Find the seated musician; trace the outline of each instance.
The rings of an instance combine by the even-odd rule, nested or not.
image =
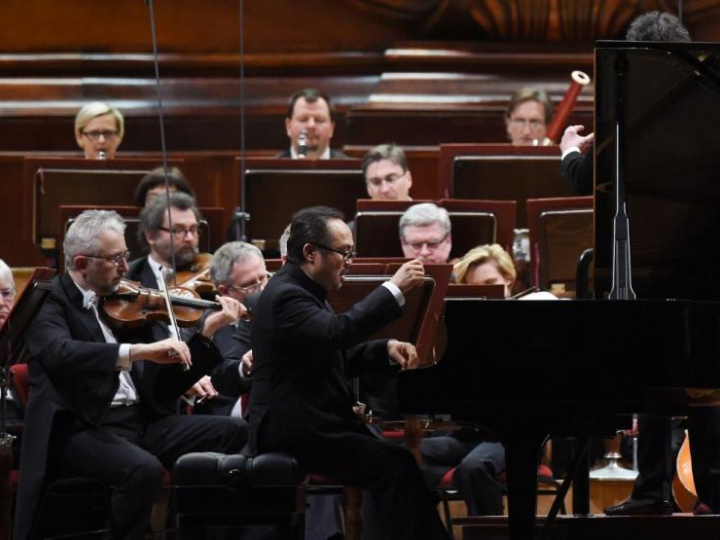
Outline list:
[[[211,339],[216,329],[240,317],[243,307],[232,298],[221,298],[222,309],[208,316],[202,329],[186,343],[167,336],[166,331],[154,322],[133,330],[111,326],[103,310],[103,301],[116,290],[127,267],[127,249],[124,236],[125,224],[116,212],[91,210],[82,213],[67,231],[63,245],[68,273],[54,279],[54,287],[30,329],[26,340],[29,360],[30,390],[22,448],[14,538],[24,540],[30,536],[45,479],[61,473],[98,479],[111,488],[110,519],[111,538],[144,539],[154,501],[159,492],[165,472],[180,455],[194,451],[238,452],[246,442],[246,425],[239,419],[220,417],[201,417],[173,414],[176,398],[189,386],[222,360]],[[190,366],[185,372],[180,364]]]
[[[511,256],[498,244],[488,244],[474,248],[464,255],[454,266],[454,273],[456,282],[461,283],[487,285],[504,285],[504,298],[509,297],[517,275]]]
[[[330,143],[335,129],[335,109],[328,94],[313,88],[306,88],[296,92],[290,97],[285,121],[286,132],[290,142],[290,148],[281,152],[277,157],[281,158],[336,159],[344,159],[348,157],[342,152],[330,149]]]
[[[456,467],[453,483],[466,503],[469,515],[503,515],[503,485],[497,478],[505,469],[505,452],[502,444],[474,430],[462,429],[451,434],[429,437],[421,440],[422,469],[429,486],[436,486],[449,469]],[[499,244],[491,244],[477,247],[469,251],[453,268],[458,283],[482,284],[505,284],[505,297],[508,298],[516,277],[516,272],[511,257]]]
[[[86,159],[114,159],[117,149],[121,143],[124,135],[124,119],[120,111],[103,102],[91,102],[80,109],[75,118],[75,133],[77,144],[83,151]]]
[[[593,176],[594,134],[583,135],[584,125],[575,125],[567,127],[560,142],[561,155],[561,174],[568,182],[576,193],[580,195],[588,195],[592,193],[593,185]],[[691,38],[689,32],[675,15],[658,11],[652,11],[639,16],[631,22],[626,35],[626,41],[690,42]]]
[[[148,256],[133,260],[125,277],[151,288],[158,288],[162,271],[173,268],[173,249],[177,269],[181,270],[192,265],[199,253],[199,228],[200,213],[193,198],[186,193],[176,192],[170,194],[169,204],[171,221],[168,217],[168,203],[165,197],[157,197],[141,211],[138,235],[139,242],[148,248]],[[174,240],[171,246],[171,234]],[[169,228],[172,220],[172,230]]]
[[[138,240],[149,249],[148,255],[131,262],[124,277],[150,288],[158,289],[163,272],[172,272],[174,250],[176,267],[178,271],[191,267],[199,253],[199,227],[200,213],[193,198],[188,194],[180,192],[171,192],[169,201],[172,231],[169,226],[170,222],[167,211],[168,203],[166,197],[157,197],[141,212],[138,233]],[[219,395],[208,376],[198,380],[188,392],[192,395],[208,399]],[[172,245],[170,237],[171,233],[173,237]]]
[[[157,195],[165,195],[166,191],[166,180],[163,166],[154,169],[144,176],[137,187],[134,196],[135,205],[139,207],[146,207]],[[167,180],[170,192],[175,192],[177,191],[185,193],[196,199],[195,193],[187,180],[179,168],[172,167],[168,169]]]
[[[195,405],[195,414],[221,414],[242,417],[247,411],[242,410],[242,400],[237,398],[249,391],[251,382],[252,356],[250,341],[251,333],[250,321],[242,319],[224,327],[215,333],[213,341],[220,351],[224,360],[223,365],[215,369],[211,375],[213,385],[221,394],[210,401]],[[261,251],[254,245],[237,241],[224,244],[214,254],[210,269],[210,276],[220,295],[231,297],[247,306],[248,295],[255,295],[263,290],[269,277]]]
[[[345,485],[366,489],[367,497],[378,514],[389,538],[418,540],[447,537],[430,497],[424,489],[416,463],[407,450],[374,437],[353,411],[354,400],[344,377],[366,370],[395,370],[390,361],[408,370],[417,366],[417,355],[413,345],[392,340],[365,341],[376,331],[401,315],[405,294],[421,283],[424,273],[419,260],[408,262],[387,282],[342,314],[334,314],[325,301],[327,293],[342,288],[343,277],[354,256],[352,235],[339,211],[325,207],[312,207],[293,214],[288,250],[288,262],[274,275],[259,298],[253,322],[252,342],[255,360],[250,410],[251,428],[251,447],[253,451],[284,451],[292,454],[304,469],[327,476]]]
[[[13,308],[15,299],[16,291],[14,280],[10,267],[0,258],[0,328],[2,328],[9,316]],[[21,422],[22,413],[18,409],[13,398],[11,391],[8,390],[6,404],[6,420],[9,427]]]
[[[369,197],[374,200],[412,200],[409,193],[412,185],[412,176],[409,170],[406,155],[402,148],[394,144],[382,144],[370,150],[362,159],[361,166]]]
[[[0,327],[1,329],[13,308],[16,291],[12,272],[8,265],[0,258]]]
[[[505,119],[507,134],[511,144],[518,146],[527,145],[537,146],[545,143],[547,129],[552,117],[552,105],[546,93],[538,88],[524,87],[516,91],[512,96],[508,104]]]
[[[402,250],[405,258],[417,258],[426,264],[443,264],[448,262],[452,246],[451,225],[447,210],[432,203],[422,203],[411,206],[401,217],[399,223],[399,231]]]

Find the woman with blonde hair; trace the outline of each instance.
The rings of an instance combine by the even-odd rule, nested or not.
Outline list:
[[[454,274],[457,283],[478,284],[488,285],[501,284],[505,286],[505,298],[509,297],[517,275],[512,259],[508,253],[498,244],[488,244],[476,247],[469,251],[454,266]]]

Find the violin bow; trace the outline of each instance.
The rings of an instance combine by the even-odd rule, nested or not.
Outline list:
[[[170,190],[169,173],[167,159],[167,148],[165,134],[161,89],[160,82],[159,59],[154,11],[154,0],[144,0],[149,10],[152,40],[154,66],[159,120],[161,149],[165,187],[165,191],[170,242],[170,247],[173,279],[176,285],[177,270],[173,229],[170,201]],[[175,331],[176,340],[181,340],[181,336],[179,327],[173,311],[172,304],[169,293],[169,288],[165,278],[165,274],[161,272],[161,285],[171,325]],[[182,363],[183,370],[186,371],[190,369],[188,364]]]

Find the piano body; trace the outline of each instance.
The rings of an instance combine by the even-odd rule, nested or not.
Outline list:
[[[610,435],[636,412],[682,414],[690,406],[698,406],[696,389],[720,390],[720,151],[716,138],[720,125],[720,44],[693,44],[598,42],[596,49],[595,296],[599,300],[511,302],[505,301],[448,300],[446,304],[447,350],[439,364],[425,370],[401,373],[398,390],[402,412],[409,414],[451,414],[454,420],[488,425],[506,445],[510,539],[533,539],[538,462],[541,443],[552,434]],[[618,176],[624,186],[624,200],[630,226],[629,270],[638,300],[605,300],[612,285],[615,242],[613,231]]]

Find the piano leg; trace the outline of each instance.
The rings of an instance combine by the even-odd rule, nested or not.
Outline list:
[[[573,486],[573,514],[578,515],[587,516],[590,512],[589,491],[590,493],[589,476],[590,463],[589,458],[589,436],[581,436],[577,438],[576,447],[578,463],[574,473]]]
[[[531,426],[524,426],[526,430],[521,429],[509,436],[503,437],[506,451],[509,530],[509,540],[528,540],[534,538],[537,502],[537,469],[539,464],[541,447],[546,435],[542,433],[533,433]]]

